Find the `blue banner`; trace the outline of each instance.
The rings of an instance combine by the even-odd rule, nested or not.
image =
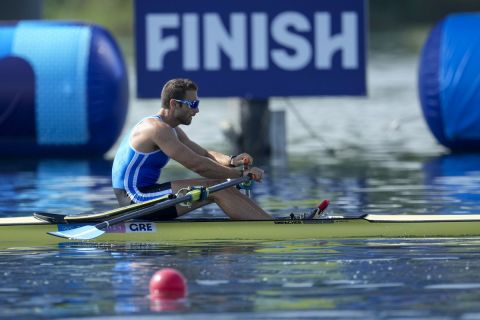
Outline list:
[[[171,78],[190,78],[200,86],[199,95],[206,97],[229,97],[266,98],[274,96],[366,95],[366,41],[365,0],[335,0],[329,1],[307,0],[296,1],[288,0],[239,1],[207,0],[197,1],[185,0],[180,3],[173,1],[135,0],[135,13],[137,93],[139,98],[158,98],[163,84]]]

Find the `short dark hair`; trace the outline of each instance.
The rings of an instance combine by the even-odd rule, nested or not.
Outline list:
[[[193,90],[197,91],[198,87],[192,80],[188,79],[172,79],[167,82],[164,86],[161,93],[161,99],[162,107],[168,109],[170,105],[170,99],[185,99],[186,91]]]

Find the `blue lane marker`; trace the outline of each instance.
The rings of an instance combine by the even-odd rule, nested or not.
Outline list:
[[[12,53],[26,59],[33,67],[36,77],[36,112],[37,144],[42,145],[72,145],[85,144],[89,141],[87,98],[87,70],[88,66],[91,35],[90,29],[85,26],[63,26],[59,23],[48,24],[35,22],[19,22],[13,42]]]
[[[16,26],[11,26],[13,27],[1,27],[0,30],[0,58],[2,58],[11,54],[12,45],[15,27]]]

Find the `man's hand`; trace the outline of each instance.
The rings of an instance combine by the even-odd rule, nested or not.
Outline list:
[[[249,166],[253,164],[253,159],[249,154],[245,153],[242,153],[232,158],[231,163],[232,166],[235,167],[246,165]]]
[[[262,178],[263,178],[264,172],[262,169],[255,167],[253,167],[243,171],[243,176],[245,176],[249,174],[252,174],[252,177],[254,181],[261,182]]]

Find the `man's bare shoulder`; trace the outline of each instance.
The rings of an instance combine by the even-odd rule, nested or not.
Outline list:
[[[148,118],[143,121],[139,126],[137,126],[138,131],[141,131],[150,136],[167,135],[167,136],[172,134],[172,128],[167,124],[154,118]]]

